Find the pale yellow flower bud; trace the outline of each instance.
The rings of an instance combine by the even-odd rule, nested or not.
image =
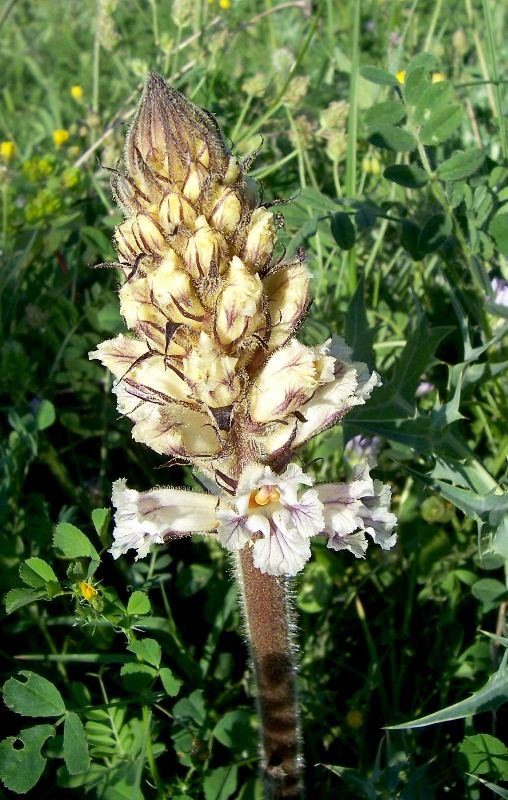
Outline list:
[[[147,353],[147,349],[146,344],[137,339],[129,338],[120,333],[116,338],[105,341],[97,345],[97,349],[89,354],[89,358],[98,360],[111,371],[115,378],[121,378],[126,374],[133,363]]]
[[[193,457],[211,457],[220,451],[221,444],[210,419],[206,414],[189,408],[182,404],[167,405],[163,406],[145,403],[146,416],[135,423],[131,433],[134,440],[147,445],[156,452],[160,454],[186,458]]]
[[[131,180],[119,173],[115,173],[112,179],[111,184],[112,191],[115,199],[122,209],[125,215],[133,214],[137,211],[150,205],[148,198],[142,194]]]
[[[132,234],[137,245],[138,252],[160,256],[168,250],[168,246],[161,226],[151,215],[146,212],[140,212],[137,216],[132,226]]]
[[[119,292],[121,313],[124,318],[128,328],[158,343],[160,348],[164,349],[165,337],[166,319],[159,309],[151,302],[150,289],[146,277],[134,280],[128,281],[121,287]]]
[[[309,302],[309,293],[310,273],[304,263],[298,262],[293,265],[268,276],[264,283],[268,299],[268,304],[272,327],[268,347],[271,352],[286,343],[289,338],[298,326],[306,312]]]
[[[114,239],[115,239],[117,252],[120,258],[124,262],[131,263],[139,253],[136,244],[132,231],[132,219],[130,219],[115,228]]]
[[[230,156],[228,162],[226,172],[223,180],[224,184],[230,186],[235,184],[238,180],[241,175],[241,167],[239,162],[237,158],[233,156]]]
[[[160,402],[164,400],[169,401],[174,400],[192,402],[189,386],[181,376],[166,363],[165,357],[161,355],[150,354],[147,358],[134,365],[126,374],[124,380],[138,396],[143,394],[147,397],[154,398]]]
[[[168,248],[162,228],[151,215],[145,212],[140,212],[134,217],[129,219],[116,228],[115,235],[118,253],[124,260],[130,263],[140,254],[161,256]]]
[[[184,184],[182,191],[189,200],[197,199],[201,186],[199,172],[192,166],[199,163],[219,174],[225,174],[228,152],[223,137],[213,116],[191,103],[177,91],[168,87],[159,75],[151,75],[147,83],[133,124],[128,137],[126,151],[127,168],[135,182],[144,185],[150,172],[167,179],[174,184]]]
[[[183,372],[187,381],[193,388],[197,397],[211,408],[222,408],[231,406],[237,399],[241,390],[241,382],[236,370],[238,358],[223,355],[210,336],[202,332],[198,342],[192,349],[188,357],[183,360]]]
[[[217,230],[219,230],[226,235],[231,234],[237,227],[241,217],[242,208],[240,200],[238,196],[233,189],[228,188],[222,191],[215,203],[211,212],[211,225]]]
[[[193,230],[196,220],[196,212],[190,202],[181,194],[175,191],[169,191],[163,198],[160,204],[159,211],[161,220],[164,224],[168,223],[175,226],[184,224],[187,228]]]
[[[218,300],[215,326],[217,335],[221,343],[226,346],[241,339],[247,340],[250,335],[260,328],[265,326],[262,310],[263,287],[259,275],[252,275],[244,264],[238,257],[234,256],[231,262],[230,267],[225,277],[225,286]]]
[[[272,256],[275,243],[275,227],[273,221],[273,215],[263,207],[254,210],[252,214],[248,230],[245,244],[242,251],[242,256],[245,262],[257,271],[261,269],[267,265]]]
[[[183,195],[190,201],[193,202],[197,201],[201,194],[205,182],[206,172],[202,167],[196,165],[192,165],[185,180],[182,191]]]
[[[150,277],[149,282],[152,297],[163,313],[173,322],[184,323],[190,327],[199,328],[203,321],[205,311],[196,294],[192,279],[183,267],[183,263],[179,257],[174,251],[170,250],[158,267]]]
[[[185,254],[185,262],[192,276],[197,279],[207,276],[213,268],[217,272],[223,272],[228,264],[223,260],[227,249],[224,238],[210,227],[205,217],[201,215],[196,221],[196,232],[189,238]]]

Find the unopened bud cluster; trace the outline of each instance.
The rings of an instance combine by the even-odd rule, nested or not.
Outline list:
[[[218,471],[236,477],[246,463],[254,461],[283,467],[290,459],[292,450],[318,431],[332,424],[352,405],[362,402],[359,371],[349,363],[345,349],[338,360],[329,354],[329,346],[306,347],[293,338],[309,304],[309,273],[302,256],[288,263],[277,258],[275,216],[259,202],[256,184],[247,177],[241,163],[230,153],[214,118],[153,75],[149,79],[126,145],[126,174],[115,173],[113,190],[126,218],[115,232],[117,251],[125,279],[120,289],[121,311],[133,336],[119,336],[100,345],[94,355],[114,373],[119,410],[134,421],[133,437],[159,453],[190,461],[212,476]]]

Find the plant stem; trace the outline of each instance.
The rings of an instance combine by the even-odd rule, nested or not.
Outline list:
[[[102,11],[100,3],[100,0],[98,0],[96,7],[96,24],[93,47],[92,76],[92,110],[96,115],[99,110],[99,89],[100,67],[100,55],[101,41],[100,30]]]
[[[261,573],[253,564],[251,548],[244,548],[237,556],[237,578],[241,593],[243,612],[253,666],[260,723],[261,753],[261,772],[265,787],[265,800],[280,800],[287,798],[303,798],[301,742],[298,702],[296,688],[296,670],[291,605],[290,584],[287,579]]]
[[[345,183],[345,195],[350,201],[356,197],[356,164],[358,121],[358,86],[360,59],[360,36],[361,0],[355,0],[353,7],[353,21],[351,67],[350,77],[349,96],[348,130]],[[356,247],[352,247],[347,254],[348,267],[347,278],[349,292],[353,293],[356,288],[357,280]]]

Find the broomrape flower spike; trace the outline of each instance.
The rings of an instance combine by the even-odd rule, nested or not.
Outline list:
[[[276,226],[272,212],[260,202],[256,183],[247,176],[243,164],[230,152],[214,117],[171,88],[157,75],[150,75],[126,141],[124,173],[115,172],[112,191],[126,218],[115,231],[119,267],[125,276],[119,292],[121,311],[130,332],[103,342],[90,355],[112,371],[118,410],[133,421],[132,437],[161,454],[193,465],[210,494],[161,487],[144,493],[128,488],[124,478],[114,483],[115,529],[111,552],[115,559],[132,549],[140,559],[146,556],[150,548],[199,531],[214,538],[235,555],[258,693],[262,743],[262,771],[270,797],[300,797],[302,783],[298,712],[294,682],[294,649],[290,632],[291,610],[284,578],[298,574],[309,557],[311,540],[320,536],[332,550],[348,550],[356,557],[364,556],[369,538],[386,550],[395,544],[395,517],[389,510],[390,488],[371,478],[367,464],[357,465],[351,482],[313,486],[313,480],[294,461],[297,450],[313,436],[340,422],[348,410],[364,403],[381,380],[363,364],[353,360],[350,348],[338,337],[314,347],[304,345],[295,337],[308,309],[310,276],[303,250],[287,261],[276,255]]]

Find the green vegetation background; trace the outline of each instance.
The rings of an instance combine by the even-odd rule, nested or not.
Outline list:
[[[2,641],[5,707],[0,757],[1,797],[65,798],[84,795],[101,799],[254,800],[261,797],[256,775],[256,720],[242,631],[226,552],[197,538],[156,550],[146,561],[112,560],[106,550],[110,542],[109,503],[111,482],[122,475],[140,490],[157,484],[194,485],[186,467],[168,467],[129,436],[129,424],[117,416],[109,376],[86,352],[121,329],[114,269],[93,270],[97,263],[115,261],[111,233],[121,217],[111,198],[108,173],[121,159],[124,136],[148,70],[159,71],[188,97],[214,112],[238,155],[258,154],[252,169],[266,200],[294,198],[278,208],[286,221],[280,239],[289,256],[303,246],[309,255],[315,301],[301,336],[309,343],[344,334],[356,355],[381,373],[384,385],[343,427],[312,443],[301,457],[318,479],[344,480],[362,454],[378,461],[377,476],[392,483],[400,540],[389,554],[370,549],[364,561],[316,546],[313,558],[295,584],[301,663],[301,692],[309,798],[507,798],[508,754],[501,735],[508,689],[506,619],[508,540],[506,485],[507,417],[508,220],[505,7],[489,0],[402,0],[185,2],[93,0],[59,3],[4,0],[0,13],[0,188],[1,307],[0,401],[2,406],[0,572],[7,608]],[[421,726],[388,731],[384,728],[436,713]]]

